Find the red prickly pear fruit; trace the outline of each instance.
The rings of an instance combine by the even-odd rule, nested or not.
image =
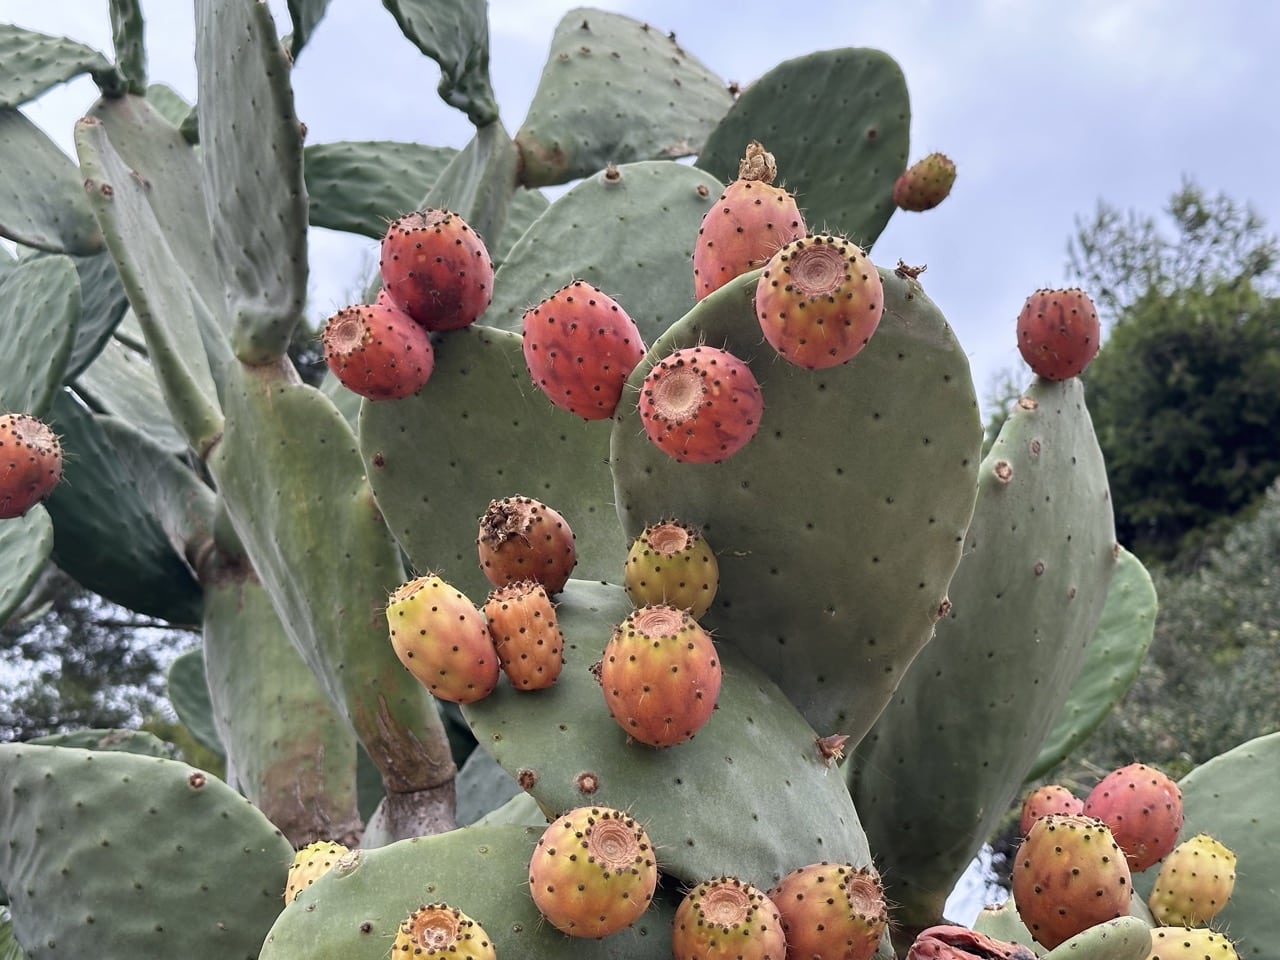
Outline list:
[[[286,905],[291,903],[308,887],[332,868],[343,855],[349,853],[349,848],[341,843],[333,841],[316,841],[298,850],[287,874],[287,882],[283,897]]]
[[[21,516],[51,493],[62,477],[63,455],[59,439],[49,426],[33,416],[19,413],[0,415],[0,519],[13,519]]]
[[[1025,837],[1034,821],[1047,814],[1078,814],[1083,812],[1083,801],[1072,793],[1067,787],[1057,784],[1047,784],[1030,791],[1024,799],[1021,810],[1019,825],[1019,835]]]
[[[606,807],[579,807],[564,814],[547,827],[535,847],[529,866],[529,889],[536,907],[553,926],[572,937],[601,938],[630,926],[645,912],[655,892],[658,872],[652,845],[645,830],[628,814]]]
[[[746,362],[722,349],[706,346],[680,348],[657,362],[645,378],[640,391],[639,411],[647,437],[667,455],[679,462],[713,463],[722,461],[743,447],[758,431],[763,408],[763,398],[757,381]]]
[[[483,608],[501,667],[516,690],[525,691],[545,689],[554,684],[563,666],[563,638],[554,609],[544,586],[535,580],[524,580],[491,590]]]
[[[917,935],[906,955],[906,960],[1035,960],[1036,954],[1025,945],[998,940],[989,936],[967,928],[953,925],[937,925],[923,930]]]
[[[536,499],[524,496],[513,496],[491,501],[480,519],[477,546],[481,569],[492,585],[500,587],[522,580],[531,579],[541,583],[551,597],[564,589],[577,560],[575,538],[569,524],[559,512]]]
[[[1132,892],[1131,873],[1125,857],[1106,824],[1089,816],[1051,813],[1034,822],[1018,850],[1012,869],[1012,892],[1019,916],[1037,942],[1050,950],[1093,925],[1130,913]]]
[[[769,896],[750,884],[732,877],[721,877],[700,883],[687,893],[677,908],[673,922],[672,949],[674,960],[786,960],[788,945],[777,908]]]
[[[584,281],[573,281],[526,312],[523,318],[523,355],[533,381],[555,406],[588,420],[606,419],[614,414],[627,378],[644,355],[645,347],[636,324],[614,299]]]
[[[436,575],[425,575],[403,584],[391,594],[386,611],[392,646],[403,665],[437,698],[461,704],[473,703],[489,695],[498,683],[499,661],[484,617],[467,597]]]
[[[445,903],[421,905],[402,921],[391,949],[392,960],[402,957],[436,957],[451,960],[496,960],[496,953],[490,937],[479,923],[460,910]]]
[[[347,389],[373,401],[400,399],[413,395],[429,380],[434,368],[434,349],[427,332],[395,305],[376,304],[348,306],[330,317],[321,333],[326,363],[337,378]]]
[[[873,868],[823,862],[801,867],[786,875],[768,894],[779,910],[791,957],[798,958],[822,957],[826,960],[869,960],[876,952],[888,924],[888,909],[879,875]]]
[[[693,256],[696,300],[700,300],[736,277],[761,266],[784,244],[807,233],[805,222],[793,196],[781,188],[772,185],[777,173],[774,157],[756,140],[748,145],[736,180],[729,184],[718,200],[703,216]]]
[[[1154,927],[1151,931],[1152,949],[1147,960],[1241,960],[1234,945],[1225,934],[1202,927],[1196,928],[1172,925]]]
[[[1088,294],[1078,288],[1038,290],[1027,298],[1017,319],[1017,335],[1019,351],[1025,361],[1037,375],[1047,380],[1059,381],[1080,375],[1099,351],[1101,332],[1095,306]]]
[[[863,349],[877,328],[884,310],[883,286],[879,273],[861,248],[844,238],[826,235],[810,235],[786,244],[770,258],[756,286],[755,310],[766,340],[785,360],[807,369],[824,369],[848,362]]]
[[[1202,926],[1217,916],[1233,893],[1235,881],[1236,854],[1216,839],[1202,832],[1181,843],[1163,860],[1148,901],[1154,919],[1161,925]]]
[[[610,713],[630,738],[655,747],[668,747],[690,739],[707,723],[715,707],[721,684],[721,667],[712,639],[687,611],[658,603],[635,610],[616,626],[604,650],[597,674]]]
[[[1167,856],[1176,846],[1183,821],[1182,797],[1177,784],[1161,771],[1140,763],[1133,763],[1112,771],[1098,782],[1084,801],[1083,813],[1106,823],[1126,856],[1131,872],[1144,871]]]
[[[632,541],[624,565],[623,576],[624,588],[633,605],[664,604],[689,611],[695,619],[701,618],[709,609],[718,589],[719,575],[717,558],[700,530],[675,520],[665,520],[648,526]]]
[[[384,287],[390,299],[426,329],[433,332],[461,329],[473,323],[487,308],[492,296],[494,269],[488,252],[481,238],[458,214],[442,209],[429,209],[404,215],[391,223],[381,243],[380,269]]]
[[[905,211],[922,212],[935,207],[949,196],[956,178],[956,167],[954,162],[940,152],[934,152],[917,161],[899,176],[893,188],[893,200],[897,207]]]

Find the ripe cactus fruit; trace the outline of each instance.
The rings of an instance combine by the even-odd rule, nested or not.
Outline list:
[[[696,620],[704,615],[714,599],[719,583],[718,560],[699,529],[672,519],[648,525],[632,542],[625,560],[623,574],[624,588],[633,605],[664,604],[689,611]]]
[[[388,303],[344,307],[328,319],[321,335],[327,365],[344,387],[372,401],[405,398],[417,392],[429,380],[434,368],[434,349],[427,332],[398,307]]]
[[[967,928],[953,925],[938,925],[922,930],[916,937],[906,955],[906,960],[1035,960],[1036,953],[1024,945],[1000,940]]]
[[[486,309],[492,297],[494,269],[488,252],[482,240],[458,214],[442,209],[429,209],[404,215],[391,223],[381,243],[380,272],[388,298],[429,331],[457,330],[473,323]]]
[[[1049,814],[1034,822],[1017,852],[1012,871],[1012,892],[1020,918],[1036,941],[1050,950],[1097,923],[1128,914],[1132,896],[1131,873],[1123,853],[1104,822],[1084,815]]]
[[[1016,327],[1019,351],[1034,372],[1045,379],[1058,381],[1077,376],[1084,371],[1099,349],[1101,332],[1095,306],[1088,294],[1078,288],[1037,290],[1027,298],[1018,316]]]
[[[292,903],[300,893],[331,869],[341,856],[349,852],[349,848],[343,844],[333,841],[316,841],[301,848],[296,854],[293,862],[289,868],[286,887],[283,896],[286,905]]]
[[[675,960],[786,960],[788,947],[779,913],[770,897],[753,886],[734,877],[722,877],[700,883],[688,892],[677,908],[673,923],[672,950]]]
[[[530,578],[542,583],[549,596],[562,591],[577,561],[575,538],[569,524],[559,512],[538,500],[525,496],[513,496],[491,501],[480,519],[477,545],[480,567],[490,583],[498,587]]]
[[[1239,955],[1231,941],[1224,934],[1204,928],[1191,928],[1179,926],[1159,926],[1151,929],[1152,950],[1147,960],[1239,960]]]
[[[444,903],[419,906],[402,922],[391,949],[391,957],[396,960],[401,957],[439,957],[451,960],[496,960],[496,953],[490,937],[479,923],[460,910]]]
[[[888,923],[888,909],[879,875],[873,868],[822,862],[801,867],[786,875],[769,893],[780,914],[790,956],[795,960],[809,960],[819,957],[829,960],[867,960],[875,954]]]
[[[1125,853],[1131,872],[1141,872],[1163,859],[1174,849],[1183,821],[1183,813],[1181,793],[1176,783],[1159,770],[1140,763],[1133,763],[1112,771],[1096,784],[1084,801],[1083,814],[1103,821],[1109,826],[1116,841]]]
[[[633,924],[647,909],[656,888],[658,872],[651,843],[644,829],[626,813],[606,807],[581,807],[569,811],[548,826],[538,841],[529,864],[529,891],[539,911],[558,929],[570,936],[600,938]]]
[[[884,310],[883,286],[878,272],[862,249],[850,241],[837,236],[822,234],[803,237],[786,244],[770,258],[756,286],[755,310],[766,340],[789,362],[808,369],[822,369],[848,362],[862,350],[878,326]]]
[[[466,596],[433,573],[408,581],[391,594],[386,610],[392,646],[404,666],[437,698],[461,704],[472,703],[489,695],[498,683],[499,661],[484,617]]]
[[[1180,844],[1163,860],[1148,901],[1152,915],[1160,925],[1200,926],[1209,922],[1222,910],[1234,889],[1236,854],[1215,838],[1201,832]]]
[[[1024,799],[1020,814],[1019,829],[1020,836],[1026,836],[1035,820],[1050,813],[1063,814],[1078,814],[1083,812],[1083,800],[1075,796],[1067,787],[1057,784],[1047,784],[1030,791]]]
[[[0,416],[0,519],[10,519],[22,516],[32,507],[50,494],[62,477],[63,457],[59,440],[50,427],[38,419],[27,414],[11,413]]]
[[[763,410],[763,398],[758,382],[745,362],[727,351],[704,345],[678,349],[656,363],[643,381],[639,401],[639,411],[647,437],[661,450],[676,461],[703,463],[720,462],[740,450],[757,432]]]
[[[893,187],[893,199],[896,206],[904,211],[921,212],[937,206],[949,195],[956,179],[956,167],[953,161],[940,152],[934,152],[917,161],[899,176]]]
[[[535,580],[522,580],[490,591],[483,609],[502,669],[516,690],[526,691],[545,689],[555,683],[563,666],[563,638],[554,609],[544,586]]]
[[[700,300],[735,277],[761,266],[785,243],[806,235],[805,222],[793,196],[781,188],[772,185],[778,173],[774,157],[757,141],[751,141],[740,164],[738,179],[729,184],[718,200],[705,214],[700,226],[693,256],[696,300]]]
[[[543,300],[524,314],[522,347],[526,365],[534,382],[555,406],[588,420],[606,419],[614,414],[627,378],[643,356],[646,349],[635,323],[616,301],[587,282],[574,281]]]

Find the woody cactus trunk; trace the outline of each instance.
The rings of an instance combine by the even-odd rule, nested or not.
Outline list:
[[[909,98],[899,66],[876,49],[832,49],[791,60],[732,90],[664,31],[603,10],[574,9],[558,25],[530,110],[514,135],[503,125],[489,81],[487,11],[478,0],[385,0],[407,39],[440,65],[440,95],[476,125],[462,150],[402,142],[308,143],[294,104],[290,68],[323,18],[325,2],[290,3],[291,33],[283,38],[267,5],[249,0],[196,0],[198,102],[148,80],[139,4],[110,3],[116,57],[12,26],[0,26],[0,229],[19,255],[0,254],[0,410],[46,418],[66,448],[65,478],[42,504],[1,525],[0,613],[18,610],[50,561],[114,602],[202,630],[202,651],[175,664],[170,688],[186,722],[227,758],[225,783],[124,732],[89,732],[70,743],[0,745],[0,871],[17,943],[31,956],[383,957],[415,908],[444,901],[482,925],[498,955],[667,957],[681,892],[721,876],[767,891],[795,869],[821,860],[879,869],[900,935],[940,921],[946,895],[1028,777],[1065,758],[1121,694],[1149,639],[1154,598],[1142,565],[1115,542],[1105,472],[1078,379],[1032,382],[987,458],[966,352],[915,272],[875,246],[908,159]],[[497,266],[490,306],[473,326],[433,336],[434,372],[423,388],[401,400],[362,403],[330,378],[312,387],[287,353],[305,327],[308,226],[381,237],[390,219],[425,208],[454,210],[483,238]],[[477,605],[490,587],[476,561],[477,521],[492,499],[531,495],[561,511],[577,535],[575,576],[555,599],[565,664],[554,686],[527,694],[506,683],[472,705],[443,707],[402,665],[387,636],[387,598],[414,573],[438,572]],[[784,363],[762,340],[752,303],[758,268],[696,301],[690,262],[699,227],[752,140],[763,140],[806,217],[870,250],[884,293],[880,327],[853,361],[819,371]],[[608,713],[590,666],[633,605],[621,583],[629,543],[663,517],[700,529],[717,554],[720,588],[705,615],[724,677],[714,713],[693,738],[662,750],[633,742]],[[623,810],[653,838],[659,876],[653,902],[634,924],[601,940],[566,937],[540,918],[526,883],[534,843],[549,820],[582,805]],[[648,348],[612,417],[585,421],[552,405],[528,380],[520,335],[523,311],[574,279],[591,283],[627,309]],[[752,442],[721,463],[678,463],[647,441],[635,400],[646,374],[672,350],[706,344],[737,354],[761,385],[764,419]],[[64,156],[20,109],[51,86],[87,72],[102,92],[75,127],[76,160]],[[290,903],[281,898],[294,850],[320,838],[357,847]],[[1233,917],[1233,935],[1270,935],[1265,910]],[[551,203],[539,188],[577,182]]]

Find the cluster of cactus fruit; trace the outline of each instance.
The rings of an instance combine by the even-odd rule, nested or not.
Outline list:
[[[1083,290],[1036,290],[1016,320],[1016,340],[1034,376],[988,456],[964,349],[911,266],[874,248],[893,212],[936,208],[955,182],[955,164],[936,153],[907,168],[910,111],[902,73],[888,55],[861,47],[822,51],[775,66],[742,90],[726,85],[668,35],[621,15],[580,8],[561,21],[527,118],[508,135],[489,87],[485,5],[457,0],[386,0],[407,38],[441,65],[441,94],[477,127],[462,151],[395,143],[304,144],[289,79],[325,4],[290,4],[293,32],[282,41],[268,7],[253,0],[197,0],[197,106],[147,79],[139,5],[111,3],[116,63],[75,42],[0,25],[0,162],[15,173],[0,194],[0,230],[21,252],[0,262],[0,383],[0,613],[39,606],[39,572],[51,559],[106,598],[201,630],[202,644],[169,673],[174,708],[226,760],[227,782],[187,766],[137,732],[85,731],[45,743],[0,745],[0,874],[16,939],[29,955],[339,957],[869,958],[873,956],[1139,959],[1263,954],[1276,941],[1274,819],[1257,814],[1280,764],[1279,734],[1239,746],[1164,789],[1181,811],[1149,805],[1136,839],[1163,865],[1152,893],[1134,897],[1147,871],[1126,860],[1134,807],[1038,793],[1010,908],[984,912],[972,929],[945,923],[946,899],[1005,809],[1081,744],[1131,682],[1151,638],[1156,596],[1141,563],[1116,543],[1105,474],[1078,377],[1099,347],[1098,318]],[[323,329],[325,381],[309,386],[286,353],[304,317],[307,225],[354,231],[382,244],[366,302],[338,310]],[[23,117],[21,104],[79,72],[93,75],[103,94],[77,126],[74,164]],[[1064,841],[1067,834],[1106,857],[1105,877]],[[538,188],[579,181],[551,203]]]

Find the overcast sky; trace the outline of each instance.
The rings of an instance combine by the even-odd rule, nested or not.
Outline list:
[[[1090,214],[1098,200],[1157,213],[1186,174],[1205,187],[1252,203],[1274,231],[1280,228],[1280,183],[1275,164],[1280,142],[1280,5],[1266,0],[1225,0],[1210,7],[1187,0],[933,0],[837,0],[825,4],[662,0],[595,3],[676,32],[681,44],[723,78],[745,84],[781,60],[822,48],[871,45],[889,52],[904,68],[912,100],[912,160],[935,149],[948,153],[958,164],[957,188],[943,206],[924,214],[897,213],[874,248],[877,263],[929,264],[922,282],[950,320],[971,358],[980,399],[1001,368],[1019,366],[1013,322],[1028,292],[1065,282],[1065,246],[1077,216]],[[310,141],[400,139],[460,147],[471,137],[469,123],[435,96],[438,70],[407,42],[378,0],[335,0],[294,70],[297,105]],[[535,0],[491,0],[492,75],[505,125],[514,132],[530,101],[556,22],[573,4]],[[191,4],[174,0],[145,2],[151,77],[195,98]],[[340,307],[374,261],[373,242],[312,231],[312,312],[319,318]],[[106,0],[0,0],[0,19],[82,40],[111,55]],[[95,96],[91,83],[84,78],[46,95],[27,110],[70,153],[71,126]],[[284,0],[271,0],[282,35],[290,30]]]

